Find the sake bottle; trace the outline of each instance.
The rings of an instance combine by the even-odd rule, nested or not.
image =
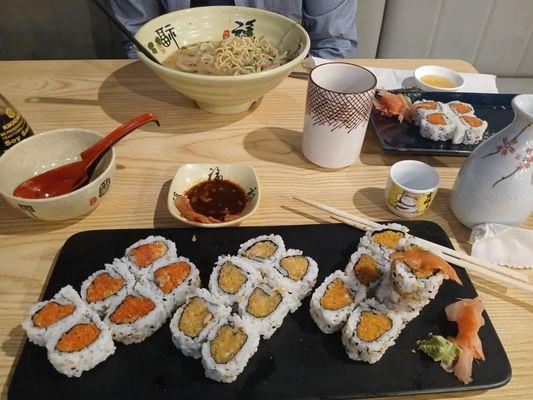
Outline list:
[[[28,137],[33,136],[33,131],[24,118],[8,100],[0,94],[0,155],[11,147]]]

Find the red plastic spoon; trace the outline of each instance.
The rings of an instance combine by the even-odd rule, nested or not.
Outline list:
[[[88,173],[89,168],[98,160],[102,154],[118,141],[139,127],[149,122],[153,121],[159,125],[157,117],[152,113],[146,113],[127,122],[119,127],[95,144],[80,154],[82,160],[76,162],[67,164],[45,172],[29,179],[19,185],[13,192],[14,196],[36,199],[53,197],[69,193],[84,185],[89,181],[90,177]]]

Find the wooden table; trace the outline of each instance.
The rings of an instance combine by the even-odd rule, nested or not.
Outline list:
[[[12,101],[27,119],[35,132],[71,127],[94,129],[104,134],[134,116],[150,111],[160,116],[161,128],[149,124],[117,144],[117,173],[107,198],[92,214],[67,222],[49,223],[30,220],[0,200],[0,381],[2,398],[6,398],[9,378],[25,337],[20,324],[29,305],[39,299],[55,258],[66,239],[76,232],[93,229],[153,227],[180,227],[166,209],[166,197],[170,181],[178,165],[188,162],[247,162],[256,169],[262,184],[262,196],[260,208],[244,225],[304,224],[330,221],[326,215],[292,200],[290,196],[298,194],[376,220],[397,219],[386,209],[383,192],[389,167],[404,157],[381,152],[372,132],[368,132],[359,164],[340,171],[325,171],[306,161],[300,151],[306,84],[303,80],[289,78],[265,96],[253,111],[227,116],[208,114],[196,108],[193,103],[168,87],[139,62],[116,61],[24,61],[0,62],[0,92]],[[511,360],[514,378],[506,387],[497,390],[444,396],[448,398],[472,397],[487,399],[530,399],[533,395],[533,333],[533,302],[525,292],[505,289],[482,278],[474,277],[474,282],[483,299]],[[433,205],[424,218],[438,223],[446,230],[456,246],[465,247],[470,232],[458,222],[449,210],[451,187],[464,158],[423,156],[417,158],[434,166],[441,176],[441,188]],[[355,60],[363,65],[412,69],[429,62],[424,60]],[[431,60],[432,64],[447,66],[463,72],[476,72],[470,64],[457,60]],[[533,217],[523,225],[533,229]],[[443,398],[438,395],[419,398]]]

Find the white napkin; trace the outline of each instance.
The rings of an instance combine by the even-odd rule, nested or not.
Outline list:
[[[413,70],[393,69],[372,67],[364,66],[376,75],[378,82],[377,87],[381,89],[396,89],[404,87],[411,87],[416,85],[413,74]],[[461,89],[460,92],[498,93],[496,82],[496,76],[491,74],[465,73],[458,73],[464,78],[464,85]],[[304,60],[304,65],[310,67],[317,65],[333,61],[315,57]]]
[[[473,244],[472,249],[472,256],[489,261],[493,263],[505,265],[517,268],[533,268],[533,230],[529,230],[492,223],[476,225],[471,232],[470,240]]]

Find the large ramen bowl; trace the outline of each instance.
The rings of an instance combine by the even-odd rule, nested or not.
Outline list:
[[[138,51],[139,58],[163,80],[179,92],[195,101],[199,107],[209,112],[220,114],[232,114],[242,112],[248,109],[252,103],[276,86],[304,59],[310,49],[310,40],[308,35],[300,25],[290,19],[275,13],[254,8],[227,6],[190,8],[166,14],[147,22],[136,34],[136,38],[153,53],[154,57],[162,62],[179,48],[200,42],[221,40],[226,36],[253,35],[259,37],[264,36],[281,54],[287,51],[291,56],[291,60],[283,65],[264,71],[245,75],[223,76],[205,75],[180,71],[155,63]]]

